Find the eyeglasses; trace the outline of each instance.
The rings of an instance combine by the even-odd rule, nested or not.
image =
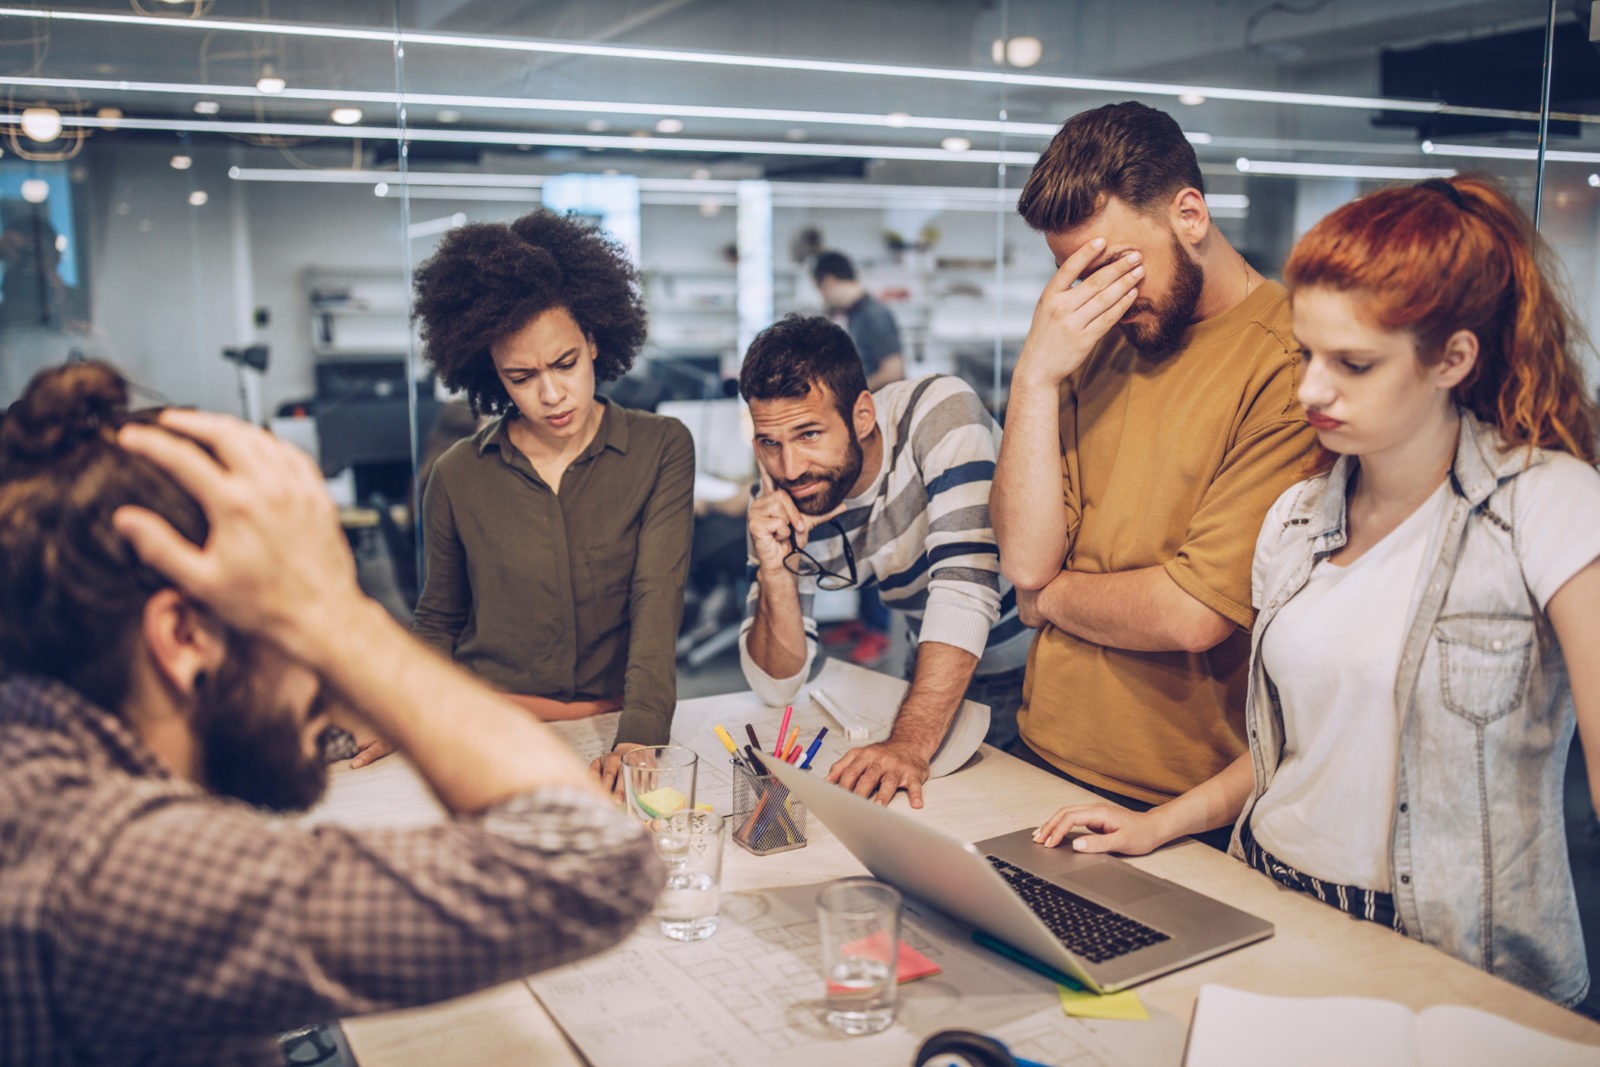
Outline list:
[[[833,528],[842,541],[847,574],[839,574],[824,567],[812,556],[798,545],[791,534],[791,550],[783,562],[785,569],[799,577],[815,577],[819,589],[832,591],[853,587],[857,581],[857,569],[852,547],[842,527],[837,520],[829,520],[825,525]]]

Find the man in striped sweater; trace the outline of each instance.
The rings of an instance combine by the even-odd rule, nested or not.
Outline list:
[[[816,590],[858,587],[875,580],[886,606],[905,617],[916,644],[909,687],[888,740],[852,750],[830,769],[829,779],[886,805],[902,787],[917,808],[930,762],[964,696],[989,705],[993,713],[989,742],[1003,745],[1015,738],[1015,716],[1031,634],[1017,618],[1014,594],[1002,576],[987,504],[1001,432],[969,385],[941,375],[895,382],[869,393],[860,359],[847,332],[825,319],[790,315],[756,336],[744,360],[739,387],[752,416],[761,488],[748,513],[752,583],[740,644],[742,668],[753,691],[769,705],[790,703],[808,675],[818,643],[812,603]]]

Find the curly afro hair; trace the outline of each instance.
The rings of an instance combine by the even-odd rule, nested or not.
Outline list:
[[[647,317],[637,272],[616,240],[580,217],[560,215],[541,209],[507,224],[468,224],[454,229],[415,274],[413,315],[420,323],[425,357],[449,389],[465,391],[474,412],[503,413],[513,406],[493,364],[489,347],[552,308],[564,308],[596,345],[596,379],[605,383],[626,374],[646,337]]]

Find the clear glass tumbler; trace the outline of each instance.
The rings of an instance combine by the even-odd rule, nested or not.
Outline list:
[[[821,938],[827,1024],[849,1035],[879,1033],[893,1023],[897,993],[897,972],[901,895],[895,888],[868,878],[848,878],[831,884],[818,893],[817,906]]]

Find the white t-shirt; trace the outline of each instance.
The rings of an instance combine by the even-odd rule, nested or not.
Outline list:
[[[1251,814],[1251,829],[1261,846],[1295,868],[1322,880],[1390,892],[1390,835],[1397,774],[1400,713],[1393,699],[1398,665],[1421,572],[1434,561],[1422,559],[1431,534],[1446,512],[1451,493],[1446,482],[1391,533],[1346,568],[1320,560],[1303,588],[1276,615],[1261,638],[1263,665],[1277,688],[1284,722],[1284,754],[1275,776]],[[1600,472],[1573,457],[1559,453],[1519,476],[1514,499],[1515,543],[1525,578],[1541,610],[1573,575],[1600,556]]]

